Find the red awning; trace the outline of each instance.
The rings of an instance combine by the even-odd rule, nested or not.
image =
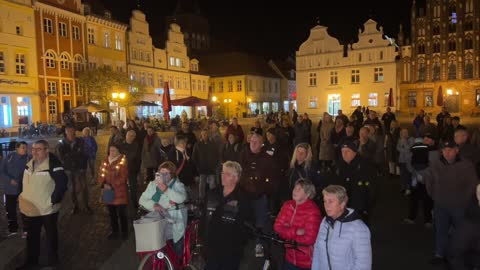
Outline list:
[[[190,96],[190,97],[172,100],[171,101],[172,105],[175,106],[210,106],[213,104],[210,104],[209,100],[205,99],[197,98],[199,97]]]

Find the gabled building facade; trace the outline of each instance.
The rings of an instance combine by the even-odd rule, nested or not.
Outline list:
[[[4,129],[10,131],[17,131],[19,125],[23,125],[38,121],[40,117],[38,78],[36,42],[35,37],[35,18],[31,0],[0,0],[0,129]]]
[[[400,67],[401,111],[408,115],[414,116],[420,109],[424,109],[427,113],[438,113],[443,105],[452,113],[468,115],[480,112],[480,0],[461,0],[451,1],[427,0],[425,6],[419,7],[414,0],[411,12],[411,39],[403,41],[402,32],[399,37],[402,59]],[[443,104],[439,101],[439,95],[443,97]]]
[[[171,24],[168,31],[165,49],[156,48],[153,44],[145,14],[138,10],[133,10],[130,22],[130,28],[127,33],[128,52],[127,57],[127,68],[132,80],[137,80],[145,85],[147,92],[144,96],[144,100],[157,103],[159,107],[144,107],[141,111],[137,111],[137,115],[145,117],[154,116],[162,117],[163,113],[160,105],[164,91],[164,82],[169,82],[169,87],[171,99],[176,99],[194,96],[206,99],[208,96],[208,81],[209,77],[198,72],[200,63],[197,59],[191,59],[187,52],[187,48],[184,41],[184,36],[180,28],[177,24]],[[195,114],[190,107],[183,107],[179,106],[172,109],[171,116],[180,115],[184,109],[190,117]]]
[[[69,113],[72,108],[82,104],[86,101],[86,97],[79,86],[76,71],[80,71],[85,63],[86,55],[85,36],[85,20],[80,0],[37,0],[34,3],[37,47],[38,65],[38,80],[40,92],[40,103],[41,121],[57,122],[61,120],[62,113]]]
[[[395,60],[397,55],[396,49],[391,42],[383,38],[383,29],[374,21],[369,19],[359,31],[359,41],[353,44],[345,51],[343,46],[334,38],[329,35],[326,27],[318,25],[313,28],[308,39],[302,44],[297,52],[297,106],[300,111],[315,115],[322,115],[324,111],[332,115],[337,115],[338,110],[342,109],[345,113],[350,113],[358,106],[367,106],[374,110],[383,111],[388,104],[388,97],[391,88],[394,96],[397,92],[397,77]]]

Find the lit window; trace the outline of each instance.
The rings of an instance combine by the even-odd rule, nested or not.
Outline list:
[[[170,63],[170,66],[175,66],[175,58],[174,57],[170,57],[169,59]]]
[[[378,106],[378,93],[369,93],[368,98],[368,106],[372,106],[374,107]]]
[[[425,91],[424,93],[424,97],[425,107],[433,107],[433,91]]]
[[[52,120],[52,116],[57,114],[57,104],[55,100],[50,100],[49,103],[49,113],[51,117],[50,117]]]
[[[310,96],[309,99],[309,108],[316,108],[317,106],[317,97],[315,96]]]
[[[408,92],[408,107],[413,108],[415,108],[416,107],[417,95],[415,91],[412,91]]]
[[[358,94],[352,94],[352,100],[351,105],[352,107],[356,107],[361,105],[360,96],[360,94],[356,93]]]
[[[2,96],[1,98],[0,96],[0,127],[4,128],[9,127],[11,127],[12,123],[11,116],[11,110],[10,97],[6,96]]]
[[[182,65],[181,60],[178,58],[176,58],[176,66],[181,67]]]
[[[23,54],[16,54],[16,74],[19,75],[25,75],[26,73],[26,68],[25,55]]]
[[[123,50],[123,41],[121,35],[118,33],[116,33],[115,36],[115,49],[118,50]]]
[[[108,32],[104,32],[103,39],[104,37],[103,44],[105,48],[109,48],[111,47],[110,42],[111,42],[110,39],[110,33]]]
[[[374,81],[377,82],[383,82],[384,80],[383,72],[383,68],[381,67],[377,67],[379,68],[374,68]]]

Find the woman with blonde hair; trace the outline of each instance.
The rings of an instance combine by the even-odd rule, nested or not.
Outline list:
[[[302,178],[310,179],[317,187],[321,179],[320,174],[319,166],[317,161],[313,160],[312,147],[307,143],[299,143],[295,148],[293,152],[292,158],[290,162],[289,169],[287,173],[288,181],[288,185],[283,186],[283,199],[290,199],[294,185],[296,181]]]

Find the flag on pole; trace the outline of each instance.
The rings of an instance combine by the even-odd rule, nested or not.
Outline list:
[[[169,121],[170,119],[169,113],[172,109],[172,107],[170,95],[168,82],[164,82],[164,91],[163,95],[162,102],[164,117],[165,121]]]

